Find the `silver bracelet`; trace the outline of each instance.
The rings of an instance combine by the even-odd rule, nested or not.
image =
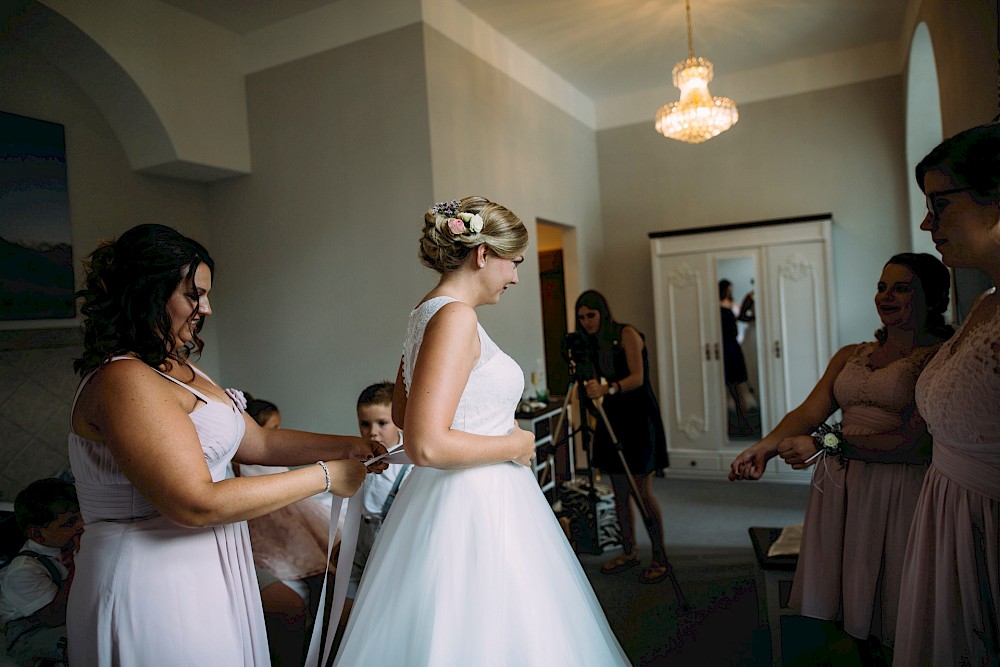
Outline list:
[[[324,490],[325,494],[331,492],[331,478],[327,466],[324,461],[321,460],[316,462],[322,469],[324,473],[326,481],[326,487]]]

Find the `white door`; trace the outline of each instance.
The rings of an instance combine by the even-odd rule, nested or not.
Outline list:
[[[671,468],[687,472],[718,471],[720,464],[718,451],[722,442],[724,417],[720,412],[722,369],[719,336],[717,288],[714,267],[707,253],[659,256],[654,263],[654,296],[656,300],[658,357],[661,398],[661,409],[671,451]]]
[[[761,309],[768,321],[767,359],[770,415],[777,421],[806,398],[821,377],[830,358],[829,286],[827,281],[826,248],[822,241],[769,246],[765,248],[767,267],[767,305]],[[772,469],[780,475],[810,475],[812,470],[795,471],[777,458],[772,461]]]

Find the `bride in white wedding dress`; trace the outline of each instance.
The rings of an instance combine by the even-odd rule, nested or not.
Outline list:
[[[517,427],[513,414],[524,387],[523,372],[479,327],[475,307],[496,303],[505,289],[518,282],[517,271],[529,238],[522,222],[506,208],[479,197],[436,204],[425,214],[420,261],[442,274],[439,283],[411,313],[394,398],[393,419],[405,432],[405,450],[415,466],[402,486],[373,547],[336,660],[336,665],[395,666],[612,666],[629,664],[579,563],[529,469],[534,453],[534,435]]]

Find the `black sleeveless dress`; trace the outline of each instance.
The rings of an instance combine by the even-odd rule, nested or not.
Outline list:
[[[669,466],[664,429],[658,403],[651,386],[648,359],[644,334],[638,333],[643,340],[642,357],[644,381],[642,387],[629,391],[621,391],[613,395],[606,395],[603,400],[603,406],[616,436],[621,446],[630,470],[635,475],[644,475]],[[630,325],[615,323],[611,328],[609,337],[601,344],[595,346],[596,365],[599,373],[610,384],[629,376],[627,357],[621,341],[623,329]],[[598,418],[594,442],[593,465],[604,472],[624,474],[624,468],[602,419]]]

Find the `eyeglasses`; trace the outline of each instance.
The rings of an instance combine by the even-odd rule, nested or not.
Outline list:
[[[957,188],[929,193],[925,197],[925,203],[927,211],[933,220],[937,220],[940,214],[936,207],[935,202],[938,198],[960,193],[973,190],[973,187],[963,187],[961,188]]]

